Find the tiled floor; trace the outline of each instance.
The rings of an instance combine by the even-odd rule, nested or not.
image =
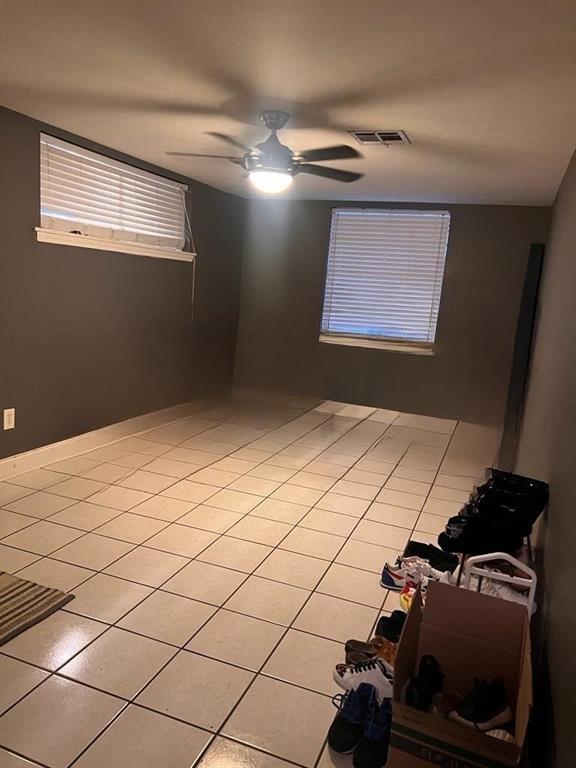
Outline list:
[[[334,715],[332,666],[343,657],[342,642],[351,637],[368,638],[380,614],[396,607],[396,598],[380,587],[378,574],[384,562],[396,556],[410,537],[433,541],[449,515],[455,513],[495,453],[492,437],[453,421],[327,402],[310,409],[236,401],[0,483],[0,568],[77,595],[66,607],[0,648],[0,767],[101,768],[222,768],[348,765],[348,759],[335,761],[325,748],[326,731]]]

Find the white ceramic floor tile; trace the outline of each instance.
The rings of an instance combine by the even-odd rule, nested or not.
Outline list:
[[[444,517],[449,517],[457,515],[459,513],[463,506],[461,502],[436,499],[429,498],[426,502],[422,510],[424,513],[438,515]]]
[[[73,477],[66,479],[62,482],[52,487],[50,492],[60,496],[78,500],[83,500],[94,495],[95,493],[104,489],[108,486],[105,483],[83,477]]]
[[[127,613],[152,592],[152,588],[129,581],[98,573],[74,590],[75,599],[65,606],[67,611],[75,613],[107,623],[114,623]]]
[[[18,660],[6,656],[0,655],[0,678],[2,681],[0,688],[0,713],[2,713],[35,687],[47,677],[49,673]],[[2,761],[0,756],[0,765],[2,765]]]
[[[76,503],[72,499],[63,497],[46,492],[40,491],[16,500],[3,506],[8,510],[40,519],[44,519],[57,512]]]
[[[42,490],[55,485],[68,478],[62,473],[48,469],[36,469],[11,478],[11,483],[36,490]]]
[[[65,459],[50,465],[47,468],[56,472],[72,475],[80,475],[98,466],[100,462],[95,460],[79,456],[76,457]]]
[[[380,523],[368,520],[361,520],[351,536],[352,539],[369,543],[373,543],[391,549],[403,550],[410,536],[410,531],[407,529]]]
[[[158,474],[148,471],[148,466],[144,469],[140,469],[118,481],[116,485],[126,488],[129,488],[150,493],[158,493],[175,484],[176,480],[173,478],[162,474]]]
[[[209,466],[201,469],[196,470],[190,475],[188,479],[194,482],[203,483],[221,488],[228,486],[240,477],[240,473],[229,472]]]
[[[229,537],[234,537],[268,545],[275,546],[290,532],[293,526],[283,523],[253,516],[246,516],[238,522],[227,532]]]
[[[137,706],[130,705],[81,757],[75,764],[75,768],[146,768],[189,768],[207,745],[210,738],[208,733],[194,727]]]
[[[436,475],[435,471],[431,470],[416,469],[399,465],[392,474],[392,477],[418,481],[424,483],[429,484],[433,483]]]
[[[168,592],[157,590],[129,613],[117,625],[162,642],[181,647],[190,639],[215,612],[217,608]],[[236,633],[229,633],[232,637]]]
[[[261,464],[248,472],[247,475],[253,477],[266,479],[280,482],[284,482],[290,478],[296,473],[296,469],[290,469],[285,467],[281,467],[268,464]]]
[[[166,458],[155,459],[146,466],[146,471],[178,479],[184,479],[201,467],[193,463]]]
[[[291,623],[311,593],[306,590],[255,576],[251,576],[229,599],[225,605],[227,609],[287,626]]]
[[[164,521],[135,514],[134,513],[126,512],[98,528],[97,532],[99,535],[121,540],[127,542],[135,544],[141,544],[165,528],[169,525]]]
[[[262,670],[263,674],[298,685],[311,690],[332,696],[336,687],[332,674],[335,665],[343,662],[343,644],[291,629],[286,634]]]
[[[142,491],[114,486],[108,488],[99,492],[90,498],[91,503],[108,507],[122,511],[126,511],[132,508],[150,498],[151,494]]]
[[[412,530],[420,513],[417,511],[399,507],[384,503],[374,502],[365,515],[366,520],[387,524]]]
[[[418,511],[422,509],[426,498],[425,495],[418,495],[397,490],[393,490],[386,487],[381,490],[376,498],[377,501],[381,503],[386,503],[397,506]]]
[[[53,768],[66,768],[74,759],[98,734],[124,706],[124,701],[57,676],[52,676],[7,713],[0,718],[0,742],[5,746]],[[30,738],[32,732],[35,738]]]
[[[376,608],[380,608],[386,596],[386,591],[380,586],[379,578],[367,571],[335,563],[328,570],[316,589],[317,592],[329,595]]]
[[[461,504],[466,503],[470,497],[470,491],[447,488],[439,485],[435,485],[430,492],[429,499],[434,499],[457,502]]]
[[[382,487],[388,478],[388,474],[377,473],[359,469],[351,468],[342,479],[354,482],[372,486],[378,489]]]
[[[377,614],[375,609],[330,596],[314,593],[294,623],[293,628],[326,638],[341,642],[351,639],[367,639]]]
[[[280,547],[282,549],[327,560],[332,560],[345,542],[345,538],[309,529],[297,527],[281,542]]]
[[[222,536],[196,558],[202,561],[248,573],[253,571],[268,555],[272,551],[272,547],[258,543],[233,538],[226,536]]]
[[[285,484],[275,491],[271,496],[271,498],[303,505],[312,506],[324,495],[324,491],[292,485]]]
[[[332,492],[341,495],[372,501],[376,496],[379,488],[371,484],[356,482],[344,478],[338,481],[332,488]]]
[[[285,523],[294,524],[298,523],[306,514],[310,507],[299,504],[268,498],[265,499],[249,513],[252,516],[274,520]]]
[[[162,457],[166,459],[182,462],[194,465],[196,467],[202,467],[207,466],[219,460],[219,456],[208,452],[187,448],[179,447],[171,450]]]
[[[316,693],[310,692],[283,682],[260,676],[251,687],[224,727],[223,734],[309,768],[313,766],[323,744],[328,728],[334,717],[334,709],[329,698]]]
[[[329,492],[315,505],[319,508],[356,517],[362,517],[368,508],[371,502],[367,500],[359,499]]]
[[[386,562],[394,563],[398,555],[403,551],[403,546],[400,550],[381,546],[361,541],[352,540],[348,540],[336,558],[336,562],[354,567],[374,573],[381,574],[383,566]]]
[[[213,617],[189,642],[185,648],[191,651],[251,670],[257,671],[262,665],[284,633],[284,628],[269,622],[221,609]]]
[[[60,674],[117,696],[129,699],[135,696],[143,687],[164,665],[174,655],[175,649],[171,646],[115,627],[111,627],[74,658],[59,670]]]
[[[198,561],[193,561],[179,572],[163,585],[162,590],[205,602],[214,605],[222,605],[246,578],[245,574],[240,572]]]
[[[186,722],[214,731],[220,727],[253,678],[253,673],[186,651],[180,651],[177,655],[137,698],[137,702],[158,712],[170,715]],[[201,691],[203,695],[191,696],[190,691]]]
[[[176,522],[197,505],[195,503],[174,499],[164,496],[158,495],[151,498],[133,508],[131,513],[169,522]]]
[[[251,494],[225,489],[210,497],[207,501],[207,505],[212,506],[231,511],[244,514],[248,513],[262,501],[262,497]]]
[[[152,587],[158,587],[170,578],[182,568],[190,562],[187,558],[177,555],[141,546],[136,548],[106,568],[107,574],[134,581]]]
[[[146,546],[148,547],[161,550],[186,557],[193,558],[205,549],[218,538],[218,534],[178,524],[171,524],[154,536],[146,541]]]
[[[11,512],[7,510],[0,510],[0,538],[8,536],[13,533],[23,529],[38,522],[37,518]]]
[[[2,539],[4,544],[28,551],[36,554],[47,555],[84,535],[83,531],[44,521],[39,521]]]
[[[53,553],[53,558],[65,562],[95,570],[101,570],[133,549],[135,545],[109,538],[92,533],[88,533],[78,540],[67,545]]]
[[[426,496],[430,490],[430,485],[429,483],[416,480],[392,476],[387,481],[385,485],[386,489],[396,490],[418,495],[422,496]]]
[[[63,611],[57,611],[12,639],[2,646],[2,652],[8,655],[30,663],[48,670],[56,670],[104,631],[107,625]]]
[[[349,536],[352,531],[358,522],[357,518],[320,509],[321,508],[313,508],[300,522],[298,527],[302,527],[333,534],[344,537]]]
[[[211,486],[204,484],[193,482],[189,480],[181,480],[163,491],[161,495],[173,498],[196,503],[201,503],[206,501],[211,497],[218,493],[220,489],[216,486]]]
[[[287,763],[270,755],[222,737],[216,737],[198,765],[198,768],[291,768],[292,764]],[[18,765],[13,768],[20,768]]]
[[[203,505],[199,505],[177,520],[180,525],[185,525],[200,529],[217,533],[223,533],[227,531],[237,522],[243,518],[241,514]]]
[[[255,571],[255,575],[260,576],[287,584],[313,590],[328,567],[328,561],[280,549],[275,549]]]
[[[438,515],[432,514],[422,513],[419,517],[415,528],[415,532],[420,533],[425,533],[435,537],[444,531],[444,530],[449,518],[445,518]]]
[[[261,496],[266,496],[280,487],[281,483],[277,481],[254,477],[246,475],[240,477],[229,485],[229,489]]]
[[[104,483],[109,484],[114,483],[132,472],[131,468],[110,463],[103,463],[83,473],[82,477],[103,482]]]
[[[117,510],[95,505],[84,501],[79,502],[51,516],[49,522],[56,523],[85,531],[91,531],[107,522],[122,513]]]
[[[0,482],[0,506],[3,506],[26,496],[31,495],[34,491],[32,489],[6,482]]]
[[[40,556],[0,544],[0,570],[9,573],[15,573],[21,569],[40,559]]]
[[[45,557],[24,568],[18,572],[18,577],[49,587],[68,592],[73,590],[93,575],[94,571],[51,559]]]

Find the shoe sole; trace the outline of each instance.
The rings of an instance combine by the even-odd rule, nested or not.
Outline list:
[[[399,592],[403,589],[403,586],[390,585],[386,583],[381,579],[380,580],[380,585],[384,588],[390,590],[390,591]]]
[[[480,731],[484,732],[495,729],[500,726],[509,723],[513,720],[513,712],[508,708],[507,708],[496,715],[491,719],[482,723],[467,720],[461,717],[454,711],[450,712],[448,717],[452,720],[468,727],[480,730]]]

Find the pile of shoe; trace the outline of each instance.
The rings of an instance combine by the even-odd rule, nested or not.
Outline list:
[[[522,548],[524,538],[530,535],[533,525],[548,503],[548,485],[544,482],[495,469],[488,469],[488,480],[476,489],[469,500],[457,516],[450,518],[444,533],[439,534],[438,545],[446,552],[476,555],[499,551],[514,554]]]
[[[401,606],[405,611],[409,610],[415,592],[419,584],[424,597],[427,583],[431,579],[446,582],[450,582],[450,577],[459,564],[458,557],[448,554],[429,544],[410,541],[403,555],[393,564],[386,563],[383,569],[380,582],[383,587],[400,593],[399,599]]]
[[[346,693],[335,696],[333,700],[339,710],[329,730],[328,743],[331,749],[340,754],[353,754],[353,763],[356,768],[382,768],[387,762],[388,748],[392,717],[391,702],[393,690],[393,667],[381,658],[375,659],[357,664],[337,665],[333,677]]]
[[[420,661],[417,675],[407,682],[401,697],[403,703],[423,711],[428,711],[484,733],[490,736],[508,741],[514,741],[511,733],[502,726],[512,726],[514,717],[508,703],[504,683],[500,680],[489,680],[475,679],[471,689],[466,695],[443,693],[444,677],[438,662],[433,655],[423,655]]]

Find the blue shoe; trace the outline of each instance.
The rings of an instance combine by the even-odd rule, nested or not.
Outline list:
[[[373,686],[362,682],[355,690],[350,690],[343,694],[336,695],[333,699],[333,703],[338,707],[339,711],[330,727],[328,734],[328,743],[331,749],[338,753],[347,754],[353,752],[364,733],[365,723],[368,713],[378,706],[378,702],[376,690]]]
[[[368,713],[362,735],[354,749],[353,762],[354,768],[381,768],[386,765],[387,760],[392,717],[391,699],[384,699],[382,704],[372,704]]]

